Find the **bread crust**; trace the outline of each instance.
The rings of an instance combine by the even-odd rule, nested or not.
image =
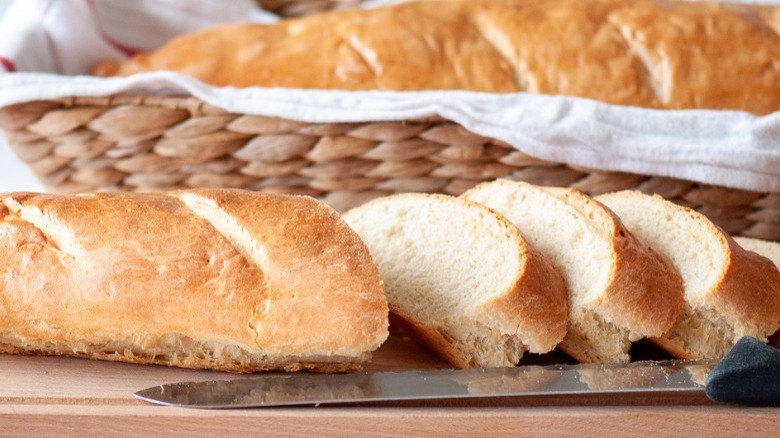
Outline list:
[[[635,208],[641,208],[642,202],[656,202],[670,215],[683,215],[698,224],[726,256],[724,263],[711,269],[717,269],[717,277],[710,287],[696,296],[685,296],[686,305],[669,332],[652,340],[680,359],[719,358],[742,336],[751,336],[765,341],[771,335],[780,328],[780,271],[769,259],[742,248],[724,231],[701,214],[689,208],[674,204],[657,195],[648,196],[634,191],[627,191],[603,195],[597,198],[609,205],[611,197],[619,197],[636,203]]]
[[[713,291],[709,300],[711,306],[723,314],[733,325],[735,342],[742,336],[753,336],[765,341],[771,335],[780,328],[780,272],[773,262],[765,257],[742,248],[726,233],[721,230],[720,237],[724,245],[728,247],[730,256],[728,266],[724,267],[724,271],[718,288]]]
[[[558,188],[548,187],[544,189],[564,200],[582,212],[597,228],[611,244],[615,256],[607,285],[601,297],[591,308],[608,321],[630,331],[634,337],[644,337],[659,336],[670,328],[684,306],[682,279],[669,260],[642,242],[626,229],[616,214],[603,204],[574,188]]]
[[[746,250],[751,251],[768,259],[773,262],[776,266],[780,267],[780,242],[772,241],[768,241],[760,239],[741,236],[732,236],[735,242],[741,247]]]
[[[540,253],[523,240],[525,262],[522,272],[518,273],[516,282],[507,292],[486,303],[481,320],[499,320],[512,321],[517,327],[513,330],[521,335],[530,352],[536,353],[545,353],[551,351],[565,336],[569,311],[565,281],[557,269]],[[508,226],[515,228],[508,220],[501,216]]]
[[[671,109],[690,108],[736,109],[763,115],[779,109],[780,69],[770,67],[780,56],[780,21],[777,6],[725,5],[717,3],[645,0],[593,0],[586,2],[566,0],[455,0],[404,4],[370,10],[343,10],[269,25],[251,24],[230,24],[179,37],[153,53],[138,55],[123,64],[106,61],[96,64],[91,73],[104,76],[123,75],[155,70],[174,70],[214,85],[253,86],[354,90],[384,89],[392,90],[460,89],[501,93],[521,91],[584,97],[615,104]]]
[[[164,193],[115,193],[62,196],[22,193],[1,195],[0,252],[5,261],[0,276],[0,344],[5,352],[40,354],[63,354],[112,360],[247,372],[269,369],[353,369],[387,338],[387,306],[378,272],[364,244],[330,207],[309,197],[272,195],[236,190],[193,190]],[[183,201],[193,196],[235,221],[238,230],[247,234],[236,236]],[[252,259],[240,246],[256,245],[265,253],[265,260]]]
[[[558,347],[581,362],[617,362],[630,360],[628,352],[632,340],[664,333],[674,322],[683,305],[682,281],[670,262],[642,243],[625,229],[616,215],[605,206],[576,189],[539,186],[504,179],[482,184],[464,193],[462,197],[487,204],[506,214],[529,240],[543,249],[570,281],[569,302],[569,323],[566,336]],[[573,254],[588,254],[599,261],[597,265],[587,269],[596,276],[584,284],[581,280],[587,261],[568,258]],[[562,226],[556,219],[566,223],[577,222],[580,227],[570,231],[558,230],[555,236],[549,234],[550,227]],[[598,250],[582,243],[572,248],[567,242],[586,242],[585,238],[592,238]]]

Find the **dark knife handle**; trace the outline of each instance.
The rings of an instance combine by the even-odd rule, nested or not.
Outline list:
[[[780,351],[751,337],[742,337],[732,348],[729,352],[708,375],[705,384],[705,391],[708,397],[712,400],[725,403],[753,406],[775,407],[780,406]]]

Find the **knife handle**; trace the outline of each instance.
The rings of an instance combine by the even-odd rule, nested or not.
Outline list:
[[[705,393],[711,400],[725,403],[752,406],[775,407],[780,406],[780,351],[751,337],[743,337],[738,341],[709,374],[705,383]]]

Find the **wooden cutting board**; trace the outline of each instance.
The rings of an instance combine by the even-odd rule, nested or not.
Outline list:
[[[719,436],[767,436],[780,431],[780,408],[745,408],[712,404],[704,396],[620,397],[609,396],[482,399],[469,401],[386,403],[308,408],[273,408],[238,410],[199,410],[156,406],[134,399],[131,393],[147,387],[174,381],[228,379],[242,377],[218,372],[185,370],[165,367],[125,364],[56,357],[33,357],[0,355],[0,435],[53,436],[94,434],[184,436],[226,434],[273,436],[342,436],[349,434],[365,436],[474,435],[512,435],[611,436],[619,434],[625,436],[691,435],[709,433]],[[448,366],[412,341],[392,336],[374,356],[368,370],[436,369]]]

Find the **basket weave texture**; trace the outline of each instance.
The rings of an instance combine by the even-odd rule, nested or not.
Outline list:
[[[0,109],[0,123],[14,151],[52,192],[111,191],[115,190],[146,191],[201,187],[232,187],[266,192],[304,194],[318,197],[341,211],[376,197],[401,192],[435,192],[457,195],[483,181],[504,178],[544,185],[575,187],[591,195],[625,189],[659,194],[677,203],[698,210],[732,234],[780,241],[780,193],[761,193],[699,184],[677,179],[595,170],[540,160],[524,154],[498,140],[479,136],[448,120],[436,118],[391,122],[316,124],[263,116],[233,114],[191,97],[116,95],[29,102]]]
[[[363,0],[256,0],[257,4],[264,9],[283,17],[297,17],[309,15],[333,9],[354,8],[361,4]]]

